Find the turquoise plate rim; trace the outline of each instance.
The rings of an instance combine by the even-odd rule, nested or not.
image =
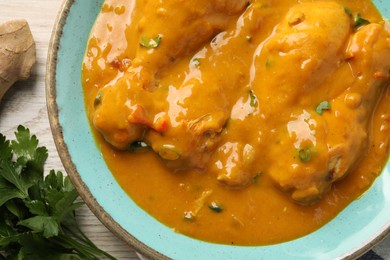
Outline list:
[[[206,257],[212,259],[236,259],[240,258],[257,259],[273,259],[277,258],[300,259],[354,259],[364,253],[390,233],[390,189],[385,189],[390,186],[390,161],[386,166],[383,172],[366,194],[351,204],[333,220],[322,228],[304,237],[281,244],[266,246],[232,246],[209,243],[193,239],[176,233],[153,218],[135,204],[119,186],[105,164],[92,136],[84,108],[80,69],[86,43],[89,33],[103,0],[64,0],[54,27],[48,54],[46,77],[46,98],[50,124],[55,143],[61,159],[66,170],[83,199],[93,212],[111,231],[128,244],[144,255],[152,259],[172,258],[177,259],[201,259]],[[382,0],[373,1],[386,17],[390,17],[390,3],[386,3]]]

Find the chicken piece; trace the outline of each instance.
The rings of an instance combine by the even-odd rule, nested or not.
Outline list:
[[[151,145],[152,149],[164,159],[166,165],[174,170],[196,169],[205,171],[214,152],[218,147],[221,139],[221,135],[229,120],[232,107],[236,101],[236,97],[233,93],[245,92],[248,77],[244,73],[250,69],[250,64],[245,64],[237,57],[236,48],[246,42],[245,38],[249,33],[253,33],[261,24],[262,8],[250,5],[236,23],[227,30],[215,37],[211,44],[206,46],[193,57],[192,61],[196,60],[199,65],[190,65],[191,69],[185,73],[186,77],[182,84],[176,86],[170,85],[168,92],[168,96],[164,99],[168,100],[169,106],[165,113],[169,116],[170,127],[163,134],[156,131],[149,131],[145,137],[145,141]],[[236,73],[224,73],[230,70]],[[243,52],[242,55],[252,56]]]
[[[165,1],[159,1],[153,0],[148,2],[144,9],[144,13],[138,25],[141,41],[143,37],[150,39],[161,36],[161,45],[154,49],[139,46],[136,59],[134,59],[131,70],[141,70],[140,74],[147,74],[143,79],[150,77],[151,83],[159,68],[168,64],[185,55],[192,54],[212,38],[218,33],[225,30],[230,20],[242,12],[245,8],[247,1],[241,0],[214,0],[210,1],[202,0],[195,3],[183,0]],[[146,80],[144,88],[153,88],[153,85],[148,86]]]
[[[388,83],[390,66],[390,34],[385,29],[383,25],[371,24],[360,29],[352,36],[345,55],[349,60],[343,63],[338,70],[345,68],[352,69],[349,74],[344,74],[344,82],[338,81],[332,84],[323,84],[319,86],[325,92],[328,88],[345,89],[340,93],[331,99],[325,109],[321,115],[316,115],[315,111],[305,111],[297,121],[289,121],[287,125],[289,136],[280,142],[277,148],[271,149],[273,154],[283,151],[291,151],[286,153],[286,158],[281,158],[278,163],[270,167],[268,172],[281,188],[290,192],[292,199],[303,204],[310,204],[320,199],[330,188],[333,183],[346,175],[357,164],[364,154],[369,141],[369,126],[372,114],[379,99],[382,90],[381,86]],[[286,169],[281,172],[280,168]]]
[[[256,72],[253,84],[255,93],[262,105],[261,110],[267,117],[282,109],[296,105],[301,96],[311,92],[335,69],[343,58],[341,54],[343,48],[348,39],[350,28],[350,20],[344,9],[340,4],[333,2],[315,2],[296,5],[290,9],[276,31],[264,45],[259,46],[260,53],[255,61]]]
[[[150,144],[152,148],[165,162],[168,167],[176,171],[184,170],[194,168],[200,170],[204,170],[212,154],[217,147],[220,139],[220,135],[225,126],[229,116],[228,111],[224,109],[224,111],[208,113],[192,120],[182,119],[177,127],[171,127],[167,132],[162,135],[155,131],[149,131],[145,138],[146,142]],[[215,97],[217,92],[216,90],[212,96]]]
[[[225,29],[230,20],[235,19],[237,14],[245,9],[246,1],[242,0],[237,1],[229,0],[198,1],[195,6],[193,2],[183,0],[165,1],[149,0],[143,7],[143,16],[137,25],[133,24],[130,26],[138,26],[140,44],[131,65],[125,75],[114,84],[103,88],[98,95],[99,101],[95,111],[93,121],[94,125],[109,143],[120,149],[125,149],[133,141],[141,139],[148,128],[155,128],[154,116],[160,112],[146,98],[150,96],[148,92],[154,92],[158,85],[156,78],[160,69],[187,55],[192,54],[219,32]]]
[[[327,113],[324,118],[329,130],[327,137],[327,142],[329,149],[329,168],[326,180],[329,184],[340,179],[352,169],[363,155],[369,142],[370,124],[371,118],[383,90],[383,86],[389,83],[390,63],[390,32],[385,30],[384,25],[374,24],[369,24],[358,31],[352,38],[349,46],[347,52],[350,56],[350,64],[354,75],[358,76],[352,86],[331,102],[331,106],[333,113]],[[342,123],[344,127],[338,127]]]
[[[254,64],[252,68],[253,76],[249,102],[256,102],[259,106],[259,111],[252,111],[252,119],[246,117],[246,121],[250,120],[264,122],[260,131],[267,134],[264,138],[268,139],[266,144],[254,144],[257,137],[253,137],[251,142],[256,152],[256,157],[263,157],[261,150],[267,151],[264,156],[273,162],[282,155],[286,155],[286,144],[292,144],[288,141],[275,144],[270,140],[289,139],[289,137],[279,136],[273,136],[270,130],[280,128],[277,132],[286,133],[285,127],[294,106],[298,104],[300,98],[314,90],[324,78],[337,68],[343,48],[348,39],[350,28],[350,21],[342,6],[333,2],[316,2],[297,5],[291,8],[272,36],[263,44],[258,47]],[[247,185],[256,172],[265,171],[264,167],[257,167],[249,164],[263,164],[264,162],[255,161],[244,163],[230,163],[234,157],[230,156],[227,160],[217,162],[218,167],[226,171],[219,171],[218,180],[225,185],[235,188]],[[274,163],[276,169],[270,169],[270,174],[276,182],[283,186],[288,186],[290,175],[285,171],[279,170],[286,167],[287,162],[281,159]],[[300,115],[298,121],[305,125],[306,129],[310,133],[310,126],[306,115]],[[245,128],[246,123],[237,120],[232,123],[238,131]],[[232,132],[224,134],[227,140],[232,140],[237,133]],[[241,144],[236,147],[244,147],[245,144]]]
[[[218,172],[217,180],[228,187],[233,188],[240,188],[244,187],[249,184],[253,177],[251,173],[248,168],[251,164],[255,162],[255,152],[253,146],[249,144],[244,145],[238,142],[230,143],[232,142],[227,142],[218,149],[216,154],[218,159],[213,166],[217,169],[212,169],[213,171]]]

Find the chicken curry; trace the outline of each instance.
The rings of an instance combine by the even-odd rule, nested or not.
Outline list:
[[[176,0],[167,1],[147,0],[106,0],[90,36],[82,70],[86,107],[96,140],[108,166],[121,186],[140,207],[177,232],[206,241],[239,245],[263,245],[291,240],[316,230],[336,216],[340,211],[366,191],[381,171],[388,158],[390,118],[390,26],[383,19],[370,1],[340,0],[336,1],[296,0],[200,0],[196,1]]]

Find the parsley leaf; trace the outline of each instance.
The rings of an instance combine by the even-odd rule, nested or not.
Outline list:
[[[23,169],[16,164],[11,161],[7,160],[0,160],[0,176],[3,180],[3,184],[13,188],[13,189],[18,191],[21,195],[21,198],[26,198],[28,195],[28,190],[29,186],[27,181],[21,174],[21,170]]]
[[[10,146],[10,142],[7,140],[6,140],[5,136],[0,135],[0,158],[3,158],[3,160],[10,160],[10,159],[12,156],[12,150]]]
[[[362,16],[358,13],[354,18],[354,29],[356,30],[362,26],[366,25],[370,23],[369,21],[361,17]]]
[[[191,63],[192,67],[197,68],[201,65],[199,64],[201,64],[199,59],[197,58],[193,58],[191,61]]]
[[[44,237],[47,238],[54,237],[52,236],[57,236],[59,231],[59,226],[57,222],[53,217],[49,216],[35,216],[18,222],[18,225],[21,225],[29,228],[34,231],[38,232],[42,232]]]
[[[5,180],[6,179],[0,177],[0,195],[1,193],[0,200],[0,206],[1,206],[8,201],[15,198],[23,198],[27,195],[20,192],[20,191],[11,184]]]
[[[215,212],[216,213],[221,213],[223,211],[223,207],[219,205],[215,202],[213,202],[209,205],[209,209]]]
[[[257,103],[257,98],[253,90],[249,90],[250,104],[251,107],[256,107]]]
[[[301,162],[308,162],[311,158],[311,152],[310,148],[302,148],[298,149],[298,156]]]
[[[350,9],[348,7],[344,7],[344,10],[346,14],[350,17],[352,17],[352,13]]]
[[[316,112],[320,115],[322,115],[324,110],[330,110],[331,108],[330,102],[328,101],[323,101],[319,103],[316,108]]]
[[[52,171],[44,178],[44,165],[48,156],[47,149],[39,146],[39,142],[36,136],[30,134],[30,130],[20,125],[15,133],[16,139],[11,142],[0,133],[0,259],[98,259],[104,256],[110,259],[116,259],[107,253],[97,248],[85,235],[80,229],[76,221],[75,212],[83,203],[77,201],[78,193],[68,177],[59,172]]]

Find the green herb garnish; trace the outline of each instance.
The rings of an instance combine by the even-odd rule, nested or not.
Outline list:
[[[198,68],[200,66],[200,62],[198,58],[195,58],[191,60],[191,64],[193,67]]]
[[[249,90],[250,104],[251,107],[255,107],[257,104],[257,99],[256,95],[255,95],[253,90]]]
[[[320,115],[324,114],[323,113],[323,110],[329,110],[331,109],[330,102],[328,101],[322,101],[316,108],[316,112]]]
[[[370,23],[369,21],[361,17],[359,13],[354,17],[354,29],[356,30],[362,26],[366,25]]]
[[[312,149],[309,147],[305,147],[307,148],[302,148],[298,149],[297,154],[298,152],[298,157],[300,161],[306,163],[304,162],[308,162],[311,158],[312,153]]]
[[[223,207],[219,205],[215,202],[213,202],[209,205],[209,209],[210,209],[215,212],[217,213],[221,213],[223,211]]]
[[[256,184],[260,181],[259,180],[261,173],[257,174],[253,177],[253,183]]]
[[[102,100],[102,93],[103,92],[99,91],[96,96],[94,102],[94,106],[95,108],[101,104]]]
[[[61,172],[50,171],[49,175],[44,178],[44,164],[48,156],[47,149],[43,147],[38,147],[39,142],[35,135],[30,136],[30,131],[22,126],[19,126],[15,135],[17,139],[11,142],[0,133],[0,259],[86,259],[97,260],[104,256],[110,259],[116,259],[99,249],[90,241],[80,229],[75,218],[75,210],[81,206],[83,202],[75,202],[78,197],[78,193],[68,177],[64,177]]]
[[[140,45],[148,49],[157,48],[159,46],[162,39],[161,35],[158,35],[154,38],[150,38],[146,36],[142,36],[141,38]]]
[[[344,10],[347,15],[351,17],[352,17],[352,13],[350,9],[348,7],[344,7]]]
[[[265,64],[266,68],[271,68],[273,64],[273,59],[270,57],[268,57]]]

